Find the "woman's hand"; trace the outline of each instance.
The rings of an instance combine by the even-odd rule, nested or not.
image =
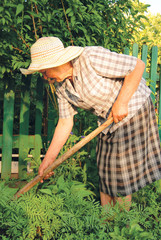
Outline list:
[[[124,104],[116,100],[116,101],[113,105],[111,112],[109,116],[109,118],[113,117],[115,123],[119,123],[118,122],[123,120],[128,114],[128,104]]]
[[[44,173],[45,170],[51,165],[53,161],[49,161],[49,159],[47,157],[46,155],[39,167],[38,174],[42,177]],[[43,179],[45,180],[49,178],[53,175],[54,175],[54,172],[51,172],[47,174]],[[43,181],[44,180],[39,181],[42,183]]]

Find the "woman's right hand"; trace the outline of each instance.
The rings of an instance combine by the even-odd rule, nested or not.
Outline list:
[[[113,105],[109,118],[112,117],[113,117],[115,123],[117,123],[123,120],[128,114],[128,104],[122,104],[121,101],[116,100],[114,104]]]
[[[42,177],[44,173],[45,170],[51,165],[53,161],[49,161],[49,158],[48,160],[46,155],[39,167],[38,173],[40,177],[41,176]],[[53,175],[54,175],[54,172],[52,172],[48,173],[40,182],[42,183],[44,178],[44,180],[45,180],[49,178]]]

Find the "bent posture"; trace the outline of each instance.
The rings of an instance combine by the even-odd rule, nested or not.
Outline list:
[[[137,191],[147,185],[161,178],[161,156],[160,145],[154,108],[150,96],[151,91],[146,85],[145,80],[141,77],[144,71],[145,65],[142,61],[134,57],[116,53],[102,47],[83,47],[70,46],[65,49],[60,39],[54,37],[42,37],[31,48],[31,55],[32,61],[28,69],[21,69],[22,74],[31,74],[35,72],[40,72],[49,83],[55,84],[59,107],[59,120],[51,143],[45,157],[42,162],[39,168],[39,174],[42,175],[44,171],[56,158],[68,138],[73,126],[73,118],[77,111],[77,107],[92,111],[92,113],[98,116],[98,120],[101,125],[107,118],[112,116],[114,120],[114,124],[99,134],[96,152],[97,156],[97,163],[99,175],[99,181],[101,202],[102,206],[110,202],[122,201],[118,196],[123,196],[127,201],[131,201],[131,194]],[[45,178],[50,177],[51,173]]]

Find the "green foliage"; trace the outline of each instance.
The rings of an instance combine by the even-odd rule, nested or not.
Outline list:
[[[135,42],[139,42],[141,45],[146,44],[150,50],[152,47],[153,46],[158,46],[159,50],[158,55],[158,62],[160,65],[161,61],[161,35],[160,37],[161,27],[160,23],[161,21],[161,14],[157,13],[158,14],[154,15],[148,11],[146,15],[146,19],[142,18],[141,20],[142,24],[141,25],[145,27],[138,27],[137,30],[134,35],[134,42],[132,39],[132,43]]]
[[[86,135],[95,129],[96,129],[97,125],[97,116],[94,115],[90,112],[86,110],[82,109],[78,109],[80,108],[77,109],[78,113],[79,114],[75,115],[74,120],[74,125],[73,132],[77,135]]]
[[[29,0],[20,2],[17,0],[4,0],[0,8],[0,30],[1,34],[0,51],[1,60],[0,75],[1,79],[4,75],[4,73],[19,73],[19,68],[23,67],[27,68],[30,62],[30,54],[29,50],[32,44],[41,36],[57,36],[64,42],[65,46],[71,45],[72,41],[76,45],[84,46],[89,45],[101,45],[115,51],[121,52],[125,46],[129,46],[129,40],[133,38],[133,32],[139,27],[143,27],[141,19],[146,17],[143,14],[146,9],[147,5],[142,4],[143,10],[136,8],[132,0],[112,0],[83,1],[77,0],[50,1],[46,0],[34,1]]]
[[[1,197],[0,200],[0,239],[17,240],[37,240],[35,239],[44,240],[73,239],[78,240],[82,239],[91,240],[99,239],[119,240],[127,239],[132,240],[146,239],[158,240],[161,236],[160,226],[161,214],[160,210],[161,206],[161,192],[160,188],[161,182],[158,181],[144,188],[133,195],[133,202],[128,212],[126,204],[120,206],[118,202],[114,207],[108,206],[102,208],[98,200],[98,193],[95,189],[98,181],[94,163],[95,159],[95,152],[92,148],[89,156],[84,149],[73,156],[55,170],[55,175],[37,186],[33,187],[30,191],[21,196],[18,200],[12,196],[16,193],[17,189],[8,187],[13,185],[14,181],[5,182],[1,181],[0,186]],[[62,154],[77,142],[81,138],[71,134],[60,154]],[[95,181],[94,184],[90,184],[92,179]],[[33,161],[33,167],[38,164]]]
[[[33,157],[28,157],[23,160],[28,161],[26,162],[30,163],[30,169],[36,170],[33,172],[36,172],[37,174],[38,170],[38,169],[41,163],[41,161],[40,157],[35,156],[35,151],[33,150],[31,150],[30,153],[32,156]],[[27,154],[29,152],[27,148]]]
[[[0,234],[9,237],[9,239],[34,239],[39,237],[39,239],[59,239],[59,236],[63,237],[67,234],[71,233],[72,236],[86,234],[86,232],[91,231],[93,227],[99,220],[99,213],[100,206],[92,200],[92,193],[86,189],[85,185],[79,182],[65,181],[62,175],[57,180],[56,184],[50,185],[49,188],[41,189],[37,189],[37,194],[35,189],[34,189],[17,200],[6,201],[9,204],[2,204],[3,202],[8,196],[4,190],[1,200],[1,216],[3,216],[3,220],[0,224],[0,229],[4,231]],[[5,190],[9,190],[6,186]],[[2,188],[5,186],[2,184]],[[95,211],[94,215],[92,213]]]
[[[145,240],[150,239],[157,240],[161,238],[160,223],[161,218],[160,209],[160,203],[161,193],[157,189],[159,182],[153,184],[134,194],[130,211],[127,211],[126,208],[121,207],[121,211],[118,203],[113,207],[109,206],[102,208],[99,203],[94,200],[92,192],[88,190],[84,184],[77,181],[65,180],[63,176],[61,176],[56,179],[50,180],[50,182],[41,184],[41,187],[35,187],[18,199],[14,199],[13,195],[16,191],[5,186],[4,182],[0,182],[1,197],[0,202],[0,239],[21,239],[42,239],[47,240],[52,239],[56,240],[61,239],[74,239],[78,240],[82,239],[91,240],[99,239],[101,240],[106,239],[121,240],[125,239],[133,240],[137,240],[141,239]]]

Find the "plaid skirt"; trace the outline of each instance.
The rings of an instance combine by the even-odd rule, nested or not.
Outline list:
[[[99,175],[100,183],[100,191],[114,197],[121,196],[126,196],[131,194],[137,191],[147,185],[157,180],[161,179],[161,155],[160,142],[159,138],[158,129],[154,107],[150,97],[149,97],[146,102],[141,109],[137,112],[135,116],[122,126],[112,133],[107,133],[106,135],[102,133],[99,134],[98,139],[96,153],[97,151],[97,163]]]

